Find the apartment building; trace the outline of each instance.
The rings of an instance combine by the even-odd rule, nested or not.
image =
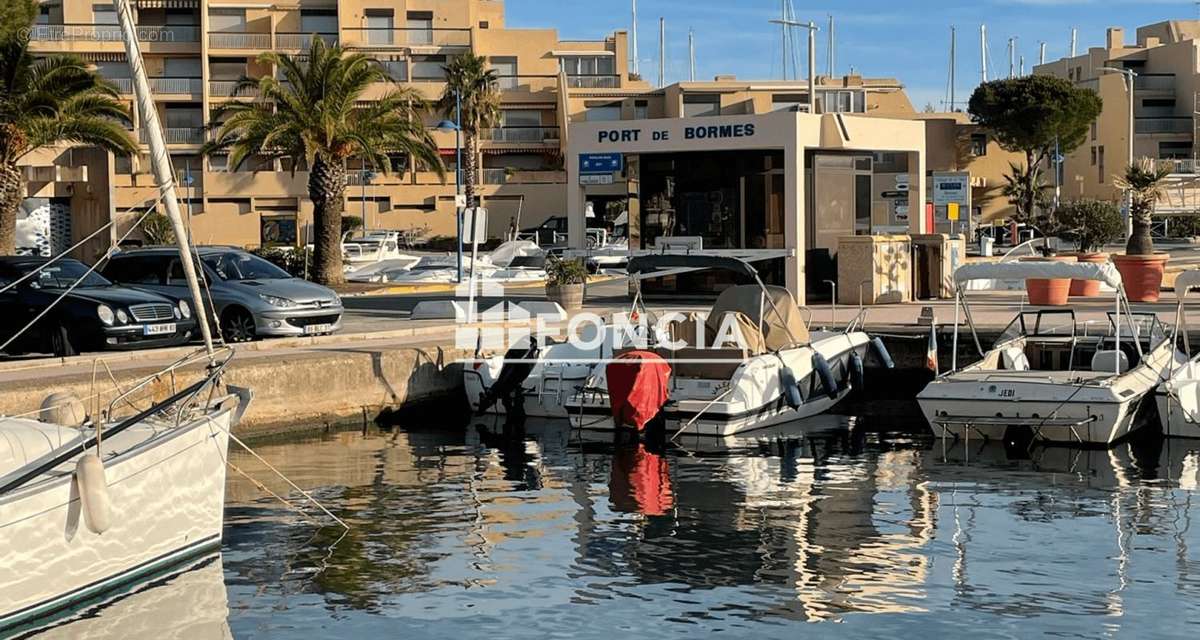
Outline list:
[[[1082,146],[1065,157],[1061,178],[1063,197],[1121,198],[1120,190],[1113,184],[1113,176],[1122,172],[1132,158],[1149,157],[1172,167],[1171,187],[1157,209],[1163,213],[1194,213],[1200,210],[1200,177],[1197,170],[1197,114],[1200,110],[1200,21],[1165,21],[1137,28],[1134,42],[1128,42],[1124,28],[1107,28],[1103,46],[1088,48],[1084,53],[1035,66],[1034,73],[1053,75],[1096,90],[1103,100],[1103,109]],[[1129,140],[1131,127],[1129,74],[1133,74],[1132,147]]]

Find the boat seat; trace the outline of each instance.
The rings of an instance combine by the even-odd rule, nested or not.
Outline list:
[[[1030,364],[1023,348],[1016,346],[1010,346],[1002,351],[1001,356],[1002,369],[1006,370],[1021,371],[1026,371],[1030,369]]]
[[[1094,372],[1112,372],[1115,370],[1119,373],[1124,373],[1128,371],[1130,367],[1129,358],[1123,351],[1117,350],[1099,350],[1094,355],[1091,362],[1091,370]]]

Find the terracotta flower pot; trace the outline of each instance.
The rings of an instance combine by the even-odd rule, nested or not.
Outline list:
[[[1133,302],[1158,302],[1164,269],[1169,256],[1164,253],[1157,253],[1152,255],[1136,255],[1132,256],[1121,254],[1112,256],[1112,260],[1121,274],[1126,294],[1129,300]]]
[[[1072,280],[1068,278],[1055,278],[1051,279],[1033,278],[1026,278],[1026,288],[1030,305],[1047,306],[1062,306],[1068,303]],[[1058,261],[1066,262],[1074,261],[1074,257],[1064,255],[1044,257],[1038,256],[1022,258],[1021,262]]]
[[[1070,289],[1070,296],[1087,297],[1098,297],[1101,283],[1095,280],[1086,280],[1072,279]],[[1079,263],[1103,264],[1108,261],[1108,254],[1102,253],[1075,253],[1074,256]]]

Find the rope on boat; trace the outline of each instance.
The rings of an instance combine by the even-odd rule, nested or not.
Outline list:
[[[298,506],[272,491],[261,482],[231,462],[227,461],[227,466],[247,479],[259,489],[268,494],[289,508],[295,511],[308,520],[311,524],[316,524],[316,521],[309,516],[305,511]]]
[[[241,440],[234,435],[231,428],[229,431],[229,438],[236,443],[275,474],[322,511],[330,518],[345,529],[349,530],[350,528],[344,521],[336,516],[318,501],[309,493],[302,489],[286,476]]]

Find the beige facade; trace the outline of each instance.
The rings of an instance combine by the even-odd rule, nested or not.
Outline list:
[[[1033,72],[1060,77],[1097,91],[1103,101],[1103,110],[1082,146],[1066,157],[1063,168],[1062,195],[1067,198],[1087,197],[1117,200],[1122,196],[1113,183],[1113,176],[1121,173],[1132,158],[1148,157],[1167,164],[1173,168],[1172,185],[1157,210],[1163,213],[1194,213],[1200,209],[1200,191],[1197,187],[1196,138],[1197,114],[1200,109],[1200,21],[1167,21],[1137,28],[1134,42],[1129,42],[1124,29],[1115,27],[1107,29],[1103,46],[1089,48],[1079,55],[1036,66]],[[1130,149],[1130,96],[1126,76],[1112,68],[1132,71],[1135,75],[1133,85],[1133,145]]]

